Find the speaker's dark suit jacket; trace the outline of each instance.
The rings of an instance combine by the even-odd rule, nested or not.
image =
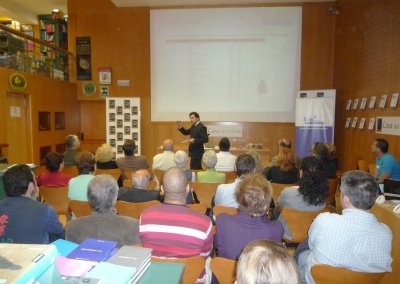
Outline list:
[[[193,159],[201,159],[204,152],[204,146],[203,144],[208,142],[208,140],[207,127],[205,126],[200,122],[198,124],[194,126],[192,124],[191,128],[187,129],[183,128],[184,127],[179,128],[179,130],[182,134],[186,135],[190,135],[190,138],[194,138],[194,142],[189,144],[189,156]]]

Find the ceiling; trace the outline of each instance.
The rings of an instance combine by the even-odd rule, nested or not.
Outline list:
[[[66,13],[67,11],[67,0],[0,0],[0,17],[5,16],[14,20],[18,21],[22,24],[37,24],[37,15],[46,14],[51,14],[51,12],[55,7]],[[335,2],[335,0],[255,0],[110,0],[118,7],[158,7],[181,6],[199,6],[222,5],[258,4],[267,3],[291,3],[314,2]]]

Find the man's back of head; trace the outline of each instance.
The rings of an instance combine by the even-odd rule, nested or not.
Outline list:
[[[165,195],[164,199],[165,203],[180,204],[186,204],[187,186],[188,184],[186,176],[183,170],[174,166],[164,173],[163,178],[163,190]]]
[[[374,204],[377,197],[378,191],[378,186],[376,181],[374,177],[368,173],[363,171],[350,171],[345,173],[341,180],[341,199],[342,205],[344,209],[349,208],[354,208],[362,210],[370,210]]]
[[[237,158],[235,166],[236,166],[236,170],[238,177],[239,177],[247,173],[253,172],[255,168],[255,161],[253,157],[251,155],[247,154],[242,154]]]
[[[67,135],[65,139],[65,144],[67,149],[76,150],[78,149],[80,145],[80,141],[78,137],[79,136],[73,135]]]
[[[139,170],[132,174],[132,188],[135,189],[147,190],[148,188],[149,183],[150,179],[150,175],[148,171],[146,170]]]
[[[32,173],[30,169],[27,165],[15,165],[7,170],[4,174],[3,177],[4,189],[7,196],[14,197],[18,197],[27,194],[28,189],[31,183],[34,187],[34,178]]]
[[[375,142],[375,144],[377,152],[379,151],[382,154],[384,154],[388,152],[389,147],[389,143],[384,139],[376,139]]]
[[[227,152],[230,150],[230,142],[228,138],[227,137],[223,137],[220,141],[219,143],[219,147],[220,151]]]
[[[174,149],[174,145],[173,140],[169,139],[166,139],[163,143],[163,150],[166,151],[173,151]]]
[[[130,139],[126,139],[123,145],[123,151],[126,157],[127,156],[133,156],[135,152],[136,148],[135,141]]]
[[[93,210],[100,213],[104,213],[112,211],[115,207],[116,202],[118,193],[118,185],[115,179],[110,175],[105,174],[101,174],[94,177],[90,182],[88,186],[88,201]]]

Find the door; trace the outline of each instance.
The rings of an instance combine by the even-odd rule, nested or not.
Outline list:
[[[29,101],[27,94],[13,93],[7,93],[7,103],[6,107],[7,113],[7,144],[9,144],[7,151],[7,157],[9,164],[31,163],[31,154],[30,121]]]

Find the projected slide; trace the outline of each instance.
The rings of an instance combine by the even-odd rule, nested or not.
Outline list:
[[[294,105],[295,97],[300,85],[301,15],[301,7],[263,7],[259,8],[229,8],[151,10],[151,100],[153,121],[163,121],[186,120],[189,111],[198,111],[204,121],[280,121],[285,122],[294,121]]]

